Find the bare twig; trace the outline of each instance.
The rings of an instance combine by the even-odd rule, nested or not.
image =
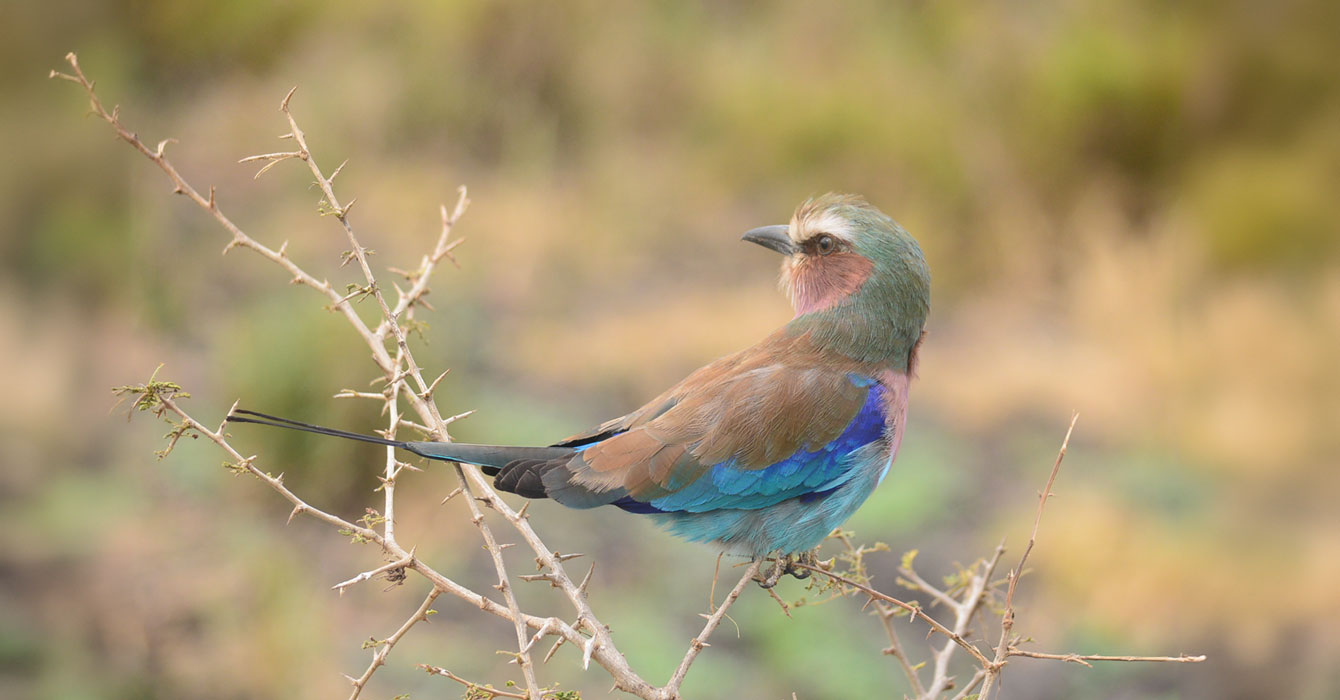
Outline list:
[[[468,680],[444,668],[420,663],[419,667],[431,675],[436,675],[448,678],[467,687],[467,697],[473,700],[481,696],[495,698],[499,697],[524,699],[528,697],[522,694],[498,689],[491,686],[478,684]]]
[[[290,108],[291,90],[281,103],[280,109],[289,123],[290,135],[299,147],[296,158],[306,162],[334,215],[346,233],[353,257],[357,262],[367,282],[367,289],[382,310],[383,322],[367,338],[369,345],[382,346],[382,339],[388,330],[396,340],[396,354],[393,362],[384,366],[392,392],[387,404],[391,414],[391,432],[397,427],[399,419],[397,397],[401,383],[410,378],[415,381],[416,389],[404,393],[405,398],[415,405],[422,417],[431,423],[440,439],[448,439],[447,425],[434,403],[423,398],[432,395],[407,344],[404,331],[396,319],[402,309],[392,310],[384,299],[367,259],[367,250],[360,243],[348,218],[350,203],[342,206],[333,189],[331,177],[325,176],[312,155],[305,136]],[[528,698],[537,699],[539,685],[534,674],[534,665],[527,651],[522,651],[529,637],[498,544],[474,500],[469,499],[472,523],[478,527],[499,578],[495,587],[502,593],[513,623],[518,645],[517,660],[522,669]],[[447,216],[443,207],[443,227],[434,255],[425,259],[416,287],[423,293],[434,266],[442,256],[454,219]],[[393,494],[395,462],[392,450],[388,448],[387,476],[385,480],[388,540],[394,538]],[[463,486],[469,492],[480,490],[488,493],[487,502],[498,502],[496,495],[482,478],[467,480],[464,469],[458,465],[457,472]],[[468,200],[462,187],[456,209],[457,216],[463,212]],[[479,476],[476,468],[470,467],[475,476]]]
[[[276,477],[257,468],[254,463],[255,457],[244,457],[227,442],[224,433],[208,429],[183,410],[172,397],[163,396],[159,398],[165,408],[178,416],[194,430],[219,446],[234,460],[225,464],[228,468],[251,474],[269,486],[295,506],[295,513],[303,513],[334,526],[357,537],[379,544],[384,544],[383,536],[373,529],[357,525],[310,505],[287,488],[283,483],[282,476]]]
[[[1090,661],[1141,662],[1196,663],[1205,661],[1207,657],[1203,655],[1180,655],[1175,657],[1163,656],[1098,655],[1083,655],[1071,653],[1059,654],[1028,651],[1012,646],[1007,649],[1007,655],[1060,661],[1080,664],[1086,666],[1091,666]]]
[[[224,250],[225,254],[234,247],[244,247],[254,251],[285,269],[294,282],[308,286],[326,295],[360,334],[371,332],[350,305],[341,302],[341,294],[326,281],[317,279],[304,271],[289,259],[283,246],[277,250],[266,247],[245,234],[218,206],[211,187],[208,197],[203,196],[181,176],[175,167],[164,155],[165,147],[173,139],[165,139],[153,150],[142,142],[135,133],[126,128],[119,119],[119,108],[107,111],[94,90],[95,84],[84,75],[73,52],[65,56],[73,71],[73,75],[51,70],[51,77],[78,83],[83,87],[89,99],[91,111],[110,125],[117,135],[162,169],[172,182],[174,193],[185,195],[219,222],[231,236],[231,240]]]
[[[883,653],[894,657],[917,698],[926,697],[926,692],[916,666],[907,654],[894,624],[899,610],[882,601],[871,598],[867,600],[876,607],[876,613],[891,645],[884,649]],[[864,556],[868,550],[863,546],[859,547],[854,544],[849,533],[839,529],[832,536],[837,538],[845,548],[858,578],[869,581],[869,575],[866,569]]]
[[[1030,553],[1035,543],[1046,503],[1052,493],[1052,489],[1062,463],[1079,414],[1075,413],[1068,428],[1044,488],[1040,494],[1034,522],[1029,540],[1022,554],[1018,565],[1008,574],[1008,586],[1002,618],[1000,638],[993,661],[984,665],[987,670],[979,700],[987,700],[1002,669],[1007,662],[1012,630],[1015,618],[1013,601],[1018,581]]]
[[[444,668],[421,663],[418,667],[430,674],[445,677],[467,687],[466,699],[471,700],[483,700],[487,698],[514,698],[523,699],[528,697],[520,693],[499,689],[489,685],[484,685],[470,681]],[[559,690],[554,688],[541,690],[541,697],[546,697],[558,694]]]
[[[913,691],[918,698],[924,697],[926,693],[917,669],[908,657],[894,626],[897,612],[881,601],[876,601],[880,621],[890,642],[890,646],[884,650],[885,654],[893,656],[898,662]]]
[[[439,437],[444,440],[450,439],[435,404],[423,401],[420,397],[427,392],[428,386],[424,381],[421,370],[409,349],[404,331],[396,320],[397,316],[388,305],[367,260],[367,249],[361,245],[348,218],[353,201],[342,206],[334,191],[331,177],[326,176],[316,162],[308,146],[305,134],[298,124],[290,108],[290,103],[296,87],[282,99],[280,110],[288,121],[291,137],[300,148],[293,157],[306,163],[323,195],[329,211],[342,226],[351,247],[350,253],[362,272],[367,284],[366,289],[376,301],[382,313],[383,321],[367,340],[381,346],[381,340],[388,330],[394,336],[400,356],[407,368],[403,376],[390,370],[400,364],[382,365],[389,377],[414,378],[417,390],[415,407],[432,418],[431,422],[441,431]],[[462,189],[459,202],[467,202]],[[441,237],[445,238],[450,229],[446,228]]]
[[[434,587],[427,595],[416,611],[389,637],[384,640],[374,640],[369,646],[375,648],[373,659],[368,667],[360,677],[352,680],[353,688],[348,700],[356,700],[359,696],[374,672],[385,663],[386,658],[397,642],[417,623],[428,618],[433,601],[443,592]]]
[[[709,646],[706,641],[724,618],[728,609],[738,598],[757,573],[762,562],[754,561],[748,566],[739,580],[719,606],[712,612],[700,633],[692,639],[687,652],[666,686],[662,689],[664,698],[676,698],[680,687],[692,663],[704,647]]]
[[[1005,550],[1003,540],[995,550],[991,558],[982,564],[980,573],[974,573],[962,597],[956,600],[927,583],[910,566],[900,568],[900,573],[909,578],[923,591],[938,593],[950,600],[949,607],[955,617],[953,631],[960,636],[966,634],[973,618],[982,605],[994,571]],[[957,645],[947,641],[944,646],[933,652],[933,674],[931,683],[921,695],[926,698],[937,698],[952,687],[953,677],[948,674],[949,665]]]
[[[395,532],[396,520],[395,495],[396,479],[399,469],[394,447],[387,446],[384,450],[385,454],[385,475],[382,479],[382,489],[384,493],[384,534],[387,540],[397,545]],[[402,383],[392,383],[386,396],[384,406],[385,413],[389,414],[388,419],[389,426],[386,433],[387,439],[395,439],[400,420],[400,408],[398,399]],[[395,360],[396,366],[399,366],[402,354],[398,351]]]
[[[977,686],[982,682],[986,675],[986,669],[978,669],[969,681],[951,700],[966,700]]]
[[[914,618],[920,618],[930,626],[934,632],[944,635],[971,655],[984,666],[990,662],[979,649],[961,636],[929,616],[918,606],[910,604],[851,579],[824,569],[799,562],[793,562],[794,566],[806,569],[829,578],[836,582],[860,591],[874,600],[889,603],[905,610]]]
[[[529,635],[523,622],[519,606],[502,557],[502,552],[491,530],[485,522],[476,498],[465,499],[470,512],[472,522],[479,528],[499,579],[495,587],[503,594],[506,605],[512,613],[518,648],[516,659],[521,668],[526,684],[525,697],[538,700],[540,690],[535,676],[533,660],[530,655],[528,641]],[[469,495],[473,495],[472,485],[465,477],[464,470],[457,464],[457,476]],[[492,500],[497,501],[496,495],[491,494]]]
[[[449,240],[453,229],[456,223],[464,213],[470,203],[465,186],[458,189],[458,197],[455,207],[449,212],[445,205],[440,206],[441,230],[433,252],[423,257],[417,271],[403,274],[413,282],[411,288],[401,296],[393,312],[393,318],[398,318],[422,299],[427,293],[432,274],[438,263],[445,257],[459,268],[459,264],[450,252],[465,239]],[[429,395],[443,377],[439,376],[424,392]]]
[[[212,192],[208,198],[199,195],[162,153],[167,141],[160,143],[157,151],[149,149],[119,120],[119,110],[106,111],[96,94],[93,82],[85,77],[73,53],[67,57],[74,75],[53,71],[51,76],[79,83],[85,90],[93,112],[109,124],[117,135],[159,166],[174,184],[174,191],[186,195],[213,216],[232,237],[227,248],[240,247],[250,248],[284,268],[294,281],[319,290],[343,314],[372,351],[373,359],[392,383],[413,379],[416,390],[399,393],[443,440],[447,437],[446,423],[434,405],[422,398],[429,388],[405,344],[403,331],[389,312],[366,262],[365,250],[357,243],[347,219],[348,205],[341,206],[331,190],[330,179],[314,166],[306,140],[287,109],[291,91],[280,106],[293,128],[291,132],[326,197],[327,202],[350,238],[355,256],[367,279],[366,292],[378,299],[384,315],[382,331],[394,335],[407,369],[387,352],[381,334],[367,327],[340,293],[329,284],[310,275],[288,257],[283,246],[277,251],[256,242],[222,213]],[[472,491],[487,502],[520,532],[543,566],[548,567],[596,640],[591,644],[572,627],[565,624],[558,628],[569,641],[587,646],[593,658],[610,672],[619,688],[649,698],[655,689],[637,676],[616,648],[605,625],[597,623],[584,594],[563,570],[561,562],[541,540],[528,523],[493,493],[489,484],[473,466],[462,469]],[[281,480],[256,469],[251,458],[244,458],[224,441],[222,431],[209,431],[190,418],[191,427],[198,427],[234,458],[234,467],[260,478],[294,504],[292,516],[305,513],[324,520],[362,541],[379,543],[393,557],[406,557],[406,551],[371,528],[359,526],[311,506],[284,487]],[[549,619],[523,614],[508,607],[503,607],[447,578],[418,560],[411,569],[430,579],[437,587],[515,623],[537,628]],[[453,244],[441,242],[429,260],[430,266],[448,255]],[[453,224],[468,202],[463,193],[446,223]],[[187,415],[174,405],[172,409],[186,419]],[[425,280],[430,268],[419,277]],[[519,639],[528,636],[518,631]]]
[[[414,560],[413,549],[406,556],[371,570],[363,572],[356,576],[332,586],[332,590],[336,590],[342,594],[346,588],[371,579],[378,575],[397,569],[403,569],[412,565]]]

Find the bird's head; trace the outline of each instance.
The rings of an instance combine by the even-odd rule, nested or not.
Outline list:
[[[929,309],[930,271],[915,239],[893,220],[855,195],[827,194],[809,199],[800,205],[789,224],[761,227],[747,232],[743,238],[783,254],[781,283],[788,293],[796,313],[793,328],[810,330],[846,355],[868,360],[899,359],[910,363],[912,350],[921,335]]]

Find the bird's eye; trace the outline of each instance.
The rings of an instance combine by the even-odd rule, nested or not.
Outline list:
[[[820,255],[826,256],[836,251],[838,247],[838,242],[836,238],[829,234],[822,234],[816,238],[815,245],[816,252]]]

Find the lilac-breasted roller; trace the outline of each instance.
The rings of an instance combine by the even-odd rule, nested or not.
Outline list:
[[[229,420],[288,427],[394,446],[427,458],[478,465],[500,490],[581,509],[607,505],[656,520],[677,535],[757,558],[808,553],[855,512],[889,471],[904,433],[910,381],[929,308],[929,270],[917,242],[898,223],[857,197],[831,194],[809,199],[798,208],[789,224],[754,228],[742,237],[784,255],[781,278],[796,313],[792,320],[754,346],[708,364],[635,411],[547,447],[518,447],[436,442],[401,442],[329,429],[239,410]]]

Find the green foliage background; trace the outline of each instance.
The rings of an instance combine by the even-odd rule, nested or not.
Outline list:
[[[1211,654],[1202,666],[1085,668],[1017,661],[1005,677],[1009,698],[1328,698],[1340,693],[1340,363],[1340,48],[1336,2],[785,3],[316,3],[49,0],[0,5],[0,120],[8,137],[0,177],[0,508],[0,693],[8,697],[332,697],[367,663],[362,640],[387,635],[419,602],[419,586],[336,595],[325,590],[378,558],[287,512],[275,496],[218,468],[218,452],[192,443],[154,464],[160,426],[111,414],[107,387],[144,379],[156,365],[193,392],[192,411],[212,422],[239,396],[249,406],[353,429],[373,428],[374,410],[328,398],[371,377],[364,350],[316,298],[241,251],[219,259],[225,236],[84,110],[78,90],[44,79],[70,49],[144,139],[179,138],[169,152],[193,183],[218,185],[221,205],[247,230],[343,285],[338,229],[314,215],[318,196],[299,167],[278,167],[256,183],[238,157],[277,148],[279,98],[296,83],[295,110],[325,164],[351,159],[338,183],[379,266],[411,266],[436,233],[436,205],[466,183],[475,202],[460,226],[462,267],[441,276],[421,360],[452,371],[439,400],[445,412],[479,409],[455,434],[460,440],[550,441],[632,408],[701,363],[750,343],[789,316],[768,257],[735,242],[745,228],[785,220],[800,199],[829,189],[862,193],[920,237],[935,274],[934,310],[903,455],[885,485],[852,523],[859,539],[918,549],[924,573],[947,573],[1008,537],[1017,557],[1042,480],[1072,409],[1082,418],[1023,591],[1020,630],[1051,651]],[[764,596],[750,594],[689,678],[692,697],[899,697],[903,687],[874,622],[846,602],[801,609],[787,621]],[[541,504],[531,511],[555,548],[596,554],[595,601],[636,667],[663,682],[700,620],[714,557],[621,513],[567,512]],[[440,614],[397,649],[369,695],[455,696],[457,689],[412,669],[421,661],[501,684],[510,629],[443,598]],[[315,502],[354,518],[371,502],[378,451],[300,436],[236,430],[238,441]],[[465,517],[437,504],[452,482],[432,469],[407,483],[401,539],[467,581],[487,586],[489,568]],[[609,684],[566,649],[540,675],[599,698]],[[565,609],[544,590],[523,590],[525,604]],[[890,588],[895,556],[875,569]]]

